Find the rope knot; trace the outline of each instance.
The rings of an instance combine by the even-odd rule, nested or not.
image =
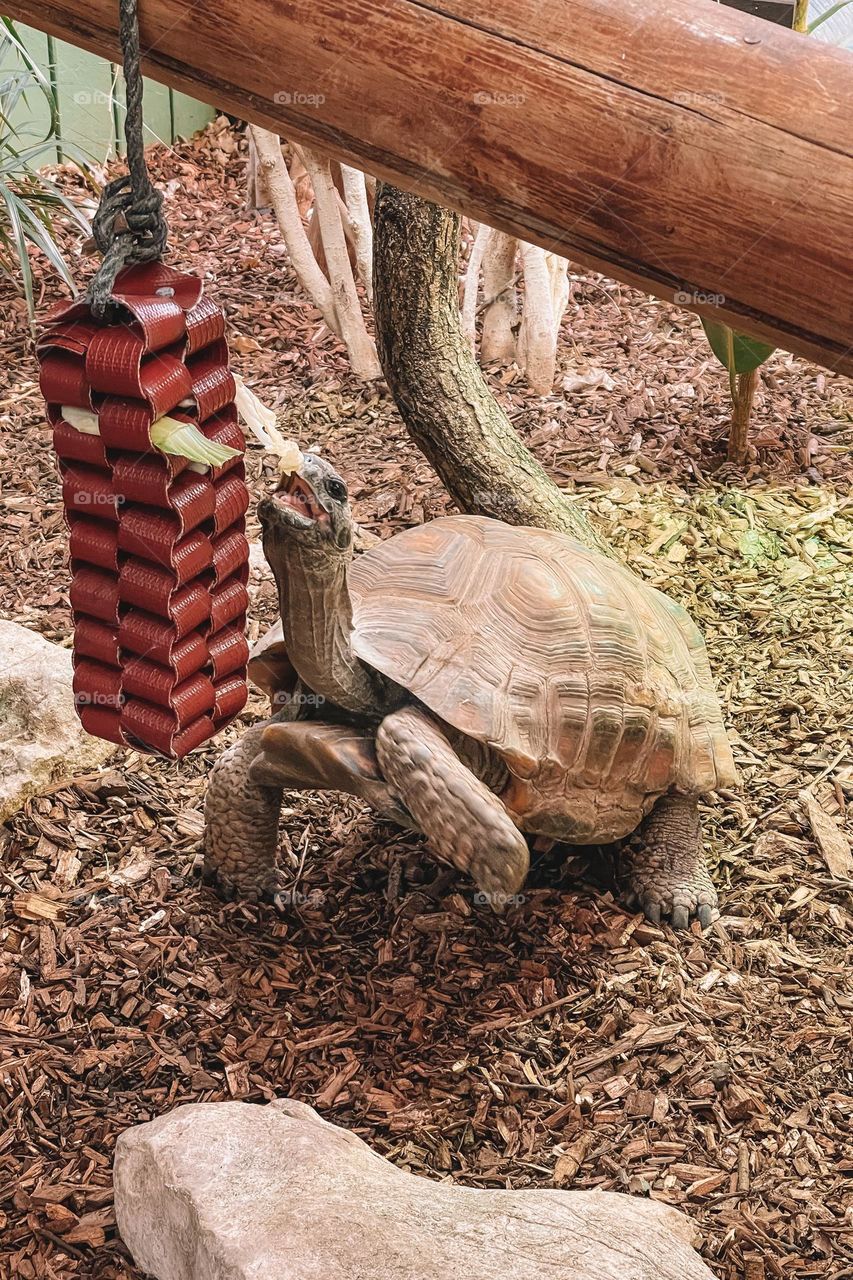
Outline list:
[[[120,36],[123,53],[126,90],[125,134],[127,145],[128,174],[110,181],[104,186],[93,222],[93,236],[103,259],[90,284],[87,295],[91,310],[99,318],[103,318],[109,306],[117,274],[126,265],[160,259],[165,251],[168,229],[162,210],[164,196],[151,184],[144,158],[142,99],[143,84],[140,61],[139,33],[136,0],[120,0]]]

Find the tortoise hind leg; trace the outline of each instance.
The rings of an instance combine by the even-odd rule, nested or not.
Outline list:
[[[400,795],[437,854],[461,870],[472,875],[496,910],[522,887],[530,860],[526,840],[511,820],[501,800],[464,764],[436,723],[416,707],[405,707],[386,716],[376,734],[377,756],[384,778]]]
[[[276,861],[279,816],[283,789],[340,790],[363,798],[384,817],[410,827],[411,816],[385,782],[379,770],[372,736],[345,726],[307,721],[280,722],[276,720],[252,727],[239,742],[224,751],[212,769],[205,804],[205,870],[208,877],[229,896],[275,898],[279,880]]]
[[[686,929],[692,915],[697,916],[703,929],[710,925],[717,903],[717,896],[706,865],[702,845],[700,819],[696,799],[672,794],[661,798],[638,829],[625,843],[619,855],[619,876],[627,906],[639,905],[648,919],[655,924],[668,915],[673,928]]]

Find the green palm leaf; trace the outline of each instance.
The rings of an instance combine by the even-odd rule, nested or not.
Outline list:
[[[810,35],[825,22],[847,7],[853,0],[838,0],[838,2],[816,18],[805,28]]]
[[[4,60],[0,77],[0,272],[19,282],[26,300],[31,322],[35,314],[33,275],[29,258],[29,246],[37,249],[56,273],[73,289],[72,274],[54,235],[55,219],[70,219],[85,235],[90,233],[89,223],[79,208],[40,170],[41,166],[55,159],[59,116],[56,98],[52,85],[31,56],[13,23],[7,17],[0,17],[0,59]],[[49,108],[48,128],[44,137],[37,137],[33,127],[11,123],[17,106],[26,101],[28,92],[43,96]],[[84,158],[75,154],[74,158],[90,182],[89,166]]]
[[[714,353],[728,373],[733,392],[737,375],[750,373],[764,363],[775,352],[775,347],[733,330],[726,324],[700,317],[703,328]]]

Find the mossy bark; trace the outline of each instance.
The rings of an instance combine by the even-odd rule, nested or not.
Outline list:
[[[374,234],[374,301],[377,347],[383,371],[409,433],[436,470],[454,502],[465,512],[485,515],[515,524],[559,530],[610,555],[614,554],[579,509],[573,498],[558,488],[523,443],[491,393],[465,341],[460,320],[458,291],[459,215],[382,182],[377,187]]]

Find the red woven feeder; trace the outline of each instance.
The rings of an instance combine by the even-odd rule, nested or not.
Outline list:
[[[52,312],[38,344],[41,384],[59,461],[70,544],[74,622],[74,688],[80,719],[88,732],[116,743],[179,758],[215,734],[239,712],[246,701],[248,548],[244,518],[248,503],[242,455],[212,470],[160,451],[151,442],[150,429],[163,415],[195,425],[206,439],[242,452],[243,438],[233,403],[235,387],[228,365],[224,317],[197,279],[155,262],[125,268],[116,279],[106,320],[97,320],[86,300],[62,304]],[[100,434],[87,434],[63,419],[63,406],[94,412]]]

